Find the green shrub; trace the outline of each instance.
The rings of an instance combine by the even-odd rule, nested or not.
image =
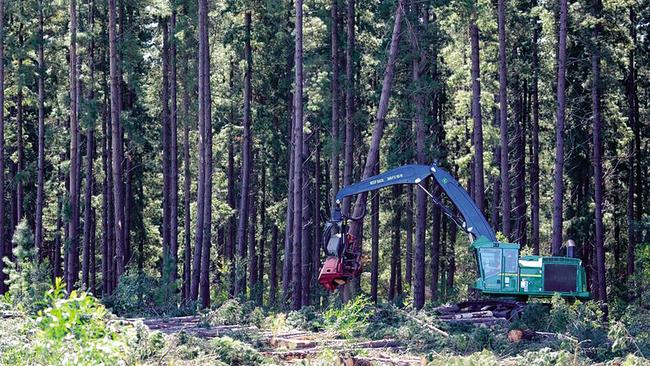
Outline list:
[[[221,337],[210,340],[210,344],[212,351],[218,355],[217,359],[231,366],[251,366],[260,365],[265,362],[265,358],[256,350],[247,344],[233,339],[229,337]]]
[[[427,364],[427,366],[499,366],[501,364],[495,355],[491,351],[484,350],[484,351],[466,356],[458,356],[447,354],[437,354],[431,358]]]
[[[344,338],[351,338],[363,334],[367,329],[368,325],[368,321],[372,313],[369,299],[361,294],[353,300],[346,303],[340,308],[331,307],[323,314],[324,318],[324,328],[330,331],[336,332]]]
[[[202,319],[202,323],[209,326],[230,325],[235,325],[242,324],[244,319],[244,310],[241,303],[237,298],[233,298],[226,301],[218,308],[207,313]]]
[[[313,306],[308,306],[297,311],[293,311],[289,312],[286,316],[286,323],[293,328],[298,329],[309,331],[317,331],[322,329],[324,320],[322,315],[317,312]]]

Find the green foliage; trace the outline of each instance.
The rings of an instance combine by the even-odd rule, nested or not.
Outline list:
[[[159,315],[164,314],[170,316],[179,316],[194,313],[196,309],[193,303],[180,305],[180,298],[177,292],[174,290],[175,286],[167,284],[143,272],[134,269],[130,269],[121,277],[117,287],[114,292],[110,297],[104,298],[104,302],[114,313],[125,316]]]
[[[359,295],[339,308],[331,307],[323,313],[324,321],[324,326],[326,330],[339,333],[342,338],[351,338],[362,334],[367,330],[369,318],[371,314],[370,307],[370,300],[363,295]]]
[[[238,299],[234,298],[226,301],[219,307],[203,316],[202,323],[210,326],[243,324],[244,318],[244,308]]]
[[[448,354],[436,355],[427,363],[427,366],[499,366],[500,364],[497,358],[489,351],[486,350],[479,353],[475,353],[468,356],[456,356]]]
[[[290,326],[294,328],[299,329],[310,331],[317,331],[322,329],[324,320],[323,316],[315,310],[314,306],[309,306],[297,311],[292,311],[287,314],[286,319],[286,323]]]
[[[8,276],[7,282],[9,286],[8,301],[16,308],[23,309],[29,312],[34,312],[43,308],[42,295],[51,285],[51,279],[50,277],[51,269],[47,262],[39,262],[36,258],[37,254],[34,245],[33,236],[26,220],[21,220],[16,227],[12,241],[14,246],[13,253],[16,263],[12,263],[7,257],[3,258],[5,262],[5,272]]]
[[[220,337],[209,341],[213,351],[218,355],[218,359],[229,365],[236,366],[250,366],[261,365],[266,360],[260,353],[249,345],[229,337]]]

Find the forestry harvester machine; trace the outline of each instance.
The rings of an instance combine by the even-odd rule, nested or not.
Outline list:
[[[478,322],[484,317],[509,318],[520,314],[529,298],[546,298],[558,293],[561,297],[571,299],[588,299],[590,295],[587,290],[585,270],[580,259],[574,257],[574,246],[567,245],[567,257],[549,256],[519,256],[520,245],[516,243],[506,243],[498,241],[495,231],[466,191],[448,172],[434,165],[408,165],[399,167],[342,188],[336,196],[331,218],[326,224],[323,244],[327,257],[320,271],[319,282],[327,289],[331,291],[359,276],[361,272],[361,248],[353,233],[348,232],[349,221],[362,220],[363,216],[351,217],[341,211],[340,204],[344,198],[398,184],[412,184],[423,190],[435,205],[470,237],[472,251],[476,261],[478,277],[472,287],[482,295],[483,300],[466,301],[455,305],[439,308],[441,319],[472,319]],[[441,199],[426,189],[424,183],[430,176],[438,185],[458,211],[458,215],[443,203]]]

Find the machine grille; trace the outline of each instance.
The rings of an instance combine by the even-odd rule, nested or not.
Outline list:
[[[544,267],[544,291],[561,292],[576,292],[577,272],[575,265],[559,264],[546,264]]]

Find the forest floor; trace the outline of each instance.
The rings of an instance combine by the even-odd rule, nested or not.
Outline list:
[[[166,318],[132,318],[127,320],[131,322],[142,321],[151,331],[159,331],[168,335],[172,335],[184,332],[190,335],[205,339],[227,336],[238,338],[246,338],[252,346],[264,355],[287,365],[296,364],[320,364],[324,359],[333,360],[340,365],[397,365],[401,366],[420,365],[426,365],[426,359],[409,349],[405,343],[395,338],[389,338],[376,340],[354,339],[341,339],[339,333],[328,331],[310,331],[291,329],[278,330],[259,328],[253,325],[226,325],[210,326],[205,324],[201,316],[189,316]]]

